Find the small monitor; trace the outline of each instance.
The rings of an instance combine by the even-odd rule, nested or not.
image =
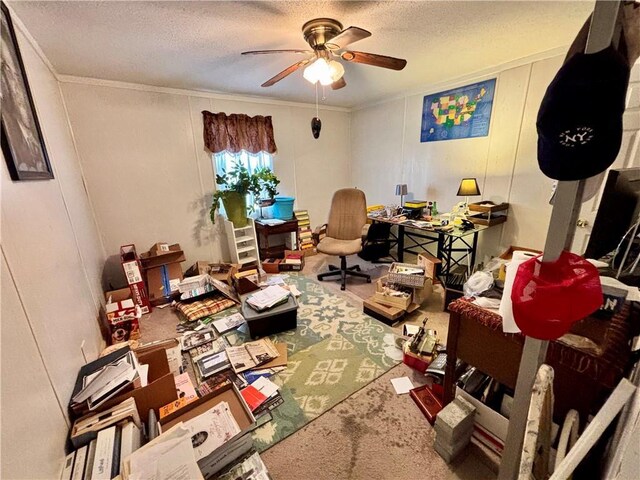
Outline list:
[[[586,258],[599,259],[615,250],[628,232],[639,219],[640,213],[640,167],[621,169],[613,169],[609,171],[605,186],[596,217],[584,256]]]

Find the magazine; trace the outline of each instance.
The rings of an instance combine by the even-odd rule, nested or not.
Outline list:
[[[268,339],[262,339],[260,340],[246,343],[240,346],[227,348],[226,350],[229,359],[235,372],[238,373],[254,368],[279,356],[278,352],[272,341]]]
[[[181,347],[183,351],[189,350],[203,344],[214,340],[216,336],[213,330],[209,329],[196,332],[185,332],[180,339]]]

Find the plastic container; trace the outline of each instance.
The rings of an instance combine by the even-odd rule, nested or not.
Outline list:
[[[241,312],[247,322],[249,333],[252,339],[258,338],[297,328],[297,317],[298,303],[293,295],[289,295],[287,302],[262,312],[258,312],[246,303],[246,296],[242,300]]]
[[[275,197],[275,203],[272,208],[273,217],[278,219],[285,220],[289,220],[293,218],[293,207],[295,199],[294,197]]]

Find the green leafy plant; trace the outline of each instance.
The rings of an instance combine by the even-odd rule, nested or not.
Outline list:
[[[251,193],[255,199],[260,199],[266,195],[266,198],[272,199],[278,194],[277,187],[280,181],[270,169],[266,167],[259,168],[251,175],[247,168],[239,163],[235,163],[231,171],[216,176],[217,191],[213,195],[213,199],[210,211],[210,216],[212,223],[215,223],[216,210],[218,210],[220,201],[235,194],[240,194],[244,196]],[[253,205],[250,205],[248,210],[253,211]]]

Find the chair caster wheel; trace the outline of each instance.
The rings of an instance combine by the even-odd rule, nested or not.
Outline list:
[[[366,279],[367,283],[371,283],[371,279],[369,278]]]
[[[345,286],[341,286],[341,290],[345,291],[343,290],[345,290]]]

